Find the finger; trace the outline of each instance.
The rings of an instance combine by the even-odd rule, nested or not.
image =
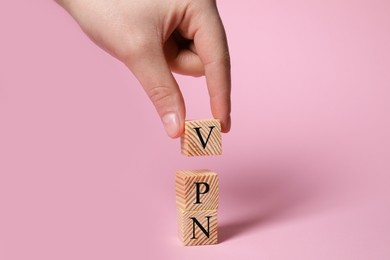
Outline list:
[[[184,130],[185,112],[185,107],[183,98],[177,83],[172,74],[164,56],[163,49],[160,43],[153,44],[150,40],[131,51],[129,56],[125,63],[130,69],[141,83],[150,99],[154,105],[159,115],[167,133],[170,137],[175,138],[180,136]]]
[[[194,51],[195,49],[193,43],[189,44],[187,48],[180,49],[177,42],[171,37],[164,45],[164,49],[166,58],[171,70],[176,73],[184,75],[188,75],[198,77],[204,75],[204,67],[201,61],[199,56]]]
[[[204,65],[206,80],[210,97],[211,110],[214,117],[220,119],[222,124],[222,131],[227,133],[230,129],[231,121],[230,117],[231,107],[231,102],[230,98],[231,90],[230,60],[226,36],[223,25],[221,21],[214,1],[203,1],[204,4],[213,6],[202,7],[202,10],[208,10],[197,17],[197,29],[194,35],[194,41],[198,55]]]
[[[188,75],[197,77],[205,75],[204,74],[204,68],[203,64],[200,59],[199,56],[189,50],[181,50],[175,58],[175,59],[169,61],[169,65],[172,71],[184,75]]]

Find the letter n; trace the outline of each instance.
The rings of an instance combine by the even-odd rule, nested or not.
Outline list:
[[[194,217],[189,218],[192,219],[193,223],[193,235],[191,239],[197,239],[196,234],[196,226],[200,227],[199,228],[207,237],[208,239],[210,236],[210,220],[211,216],[206,216],[207,220],[207,230],[203,227],[199,221]]]

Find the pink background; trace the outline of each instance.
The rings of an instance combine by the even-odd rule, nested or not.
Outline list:
[[[223,136],[223,157],[186,158],[180,155],[179,142],[166,137],[156,112],[135,79],[125,67],[98,48],[83,34],[71,17],[52,1],[20,1],[0,2],[0,260],[23,259],[247,259],[390,259],[390,24],[390,2],[386,0],[250,1],[219,0],[220,13],[227,29],[232,59],[233,93],[232,132]],[[174,178],[176,169],[210,168],[220,174],[219,245],[202,247],[182,247],[177,238]],[[207,93],[203,78],[178,77],[188,106],[188,119],[210,118]]]

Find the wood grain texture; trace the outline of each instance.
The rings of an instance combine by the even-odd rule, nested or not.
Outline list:
[[[178,209],[178,229],[179,237],[183,244],[187,246],[206,245],[218,244],[217,215],[217,210],[188,211],[185,211],[179,208]],[[194,220],[191,218],[195,218],[202,226],[208,232],[208,236],[202,231],[196,223],[194,226]]]
[[[207,120],[187,120],[185,123],[185,129],[183,134],[181,138],[181,153],[186,156],[198,156],[221,155],[222,153],[221,128],[220,120],[216,119],[211,119]]]
[[[176,191],[176,201],[177,207],[183,210],[187,210],[191,211],[211,209],[213,210],[218,208],[218,194],[219,190],[218,183],[218,174],[209,170],[183,170],[176,172],[176,183],[175,187]],[[207,183],[208,187],[205,187]]]

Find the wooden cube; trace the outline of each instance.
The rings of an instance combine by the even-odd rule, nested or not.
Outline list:
[[[218,194],[219,190],[218,185],[218,174],[209,170],[182,170],[176,172],[176,203],[178,208],[189,211],[204,210],[212,209],[213,210],[218,208]]]
[[[218,155],[222,155],[221,129],[221,125],[220,120],[216,119],[212,119],[208,120],[193,120],[185,122],[185,129],[184,133],[181,138],[181,151],[183,155],[188,156],[199,156]]]
[[[178,208],[178,229],[179,237],[183,244],[187,246],[206,245],[218,244],[217,219],[217,210],[186,211]]]

